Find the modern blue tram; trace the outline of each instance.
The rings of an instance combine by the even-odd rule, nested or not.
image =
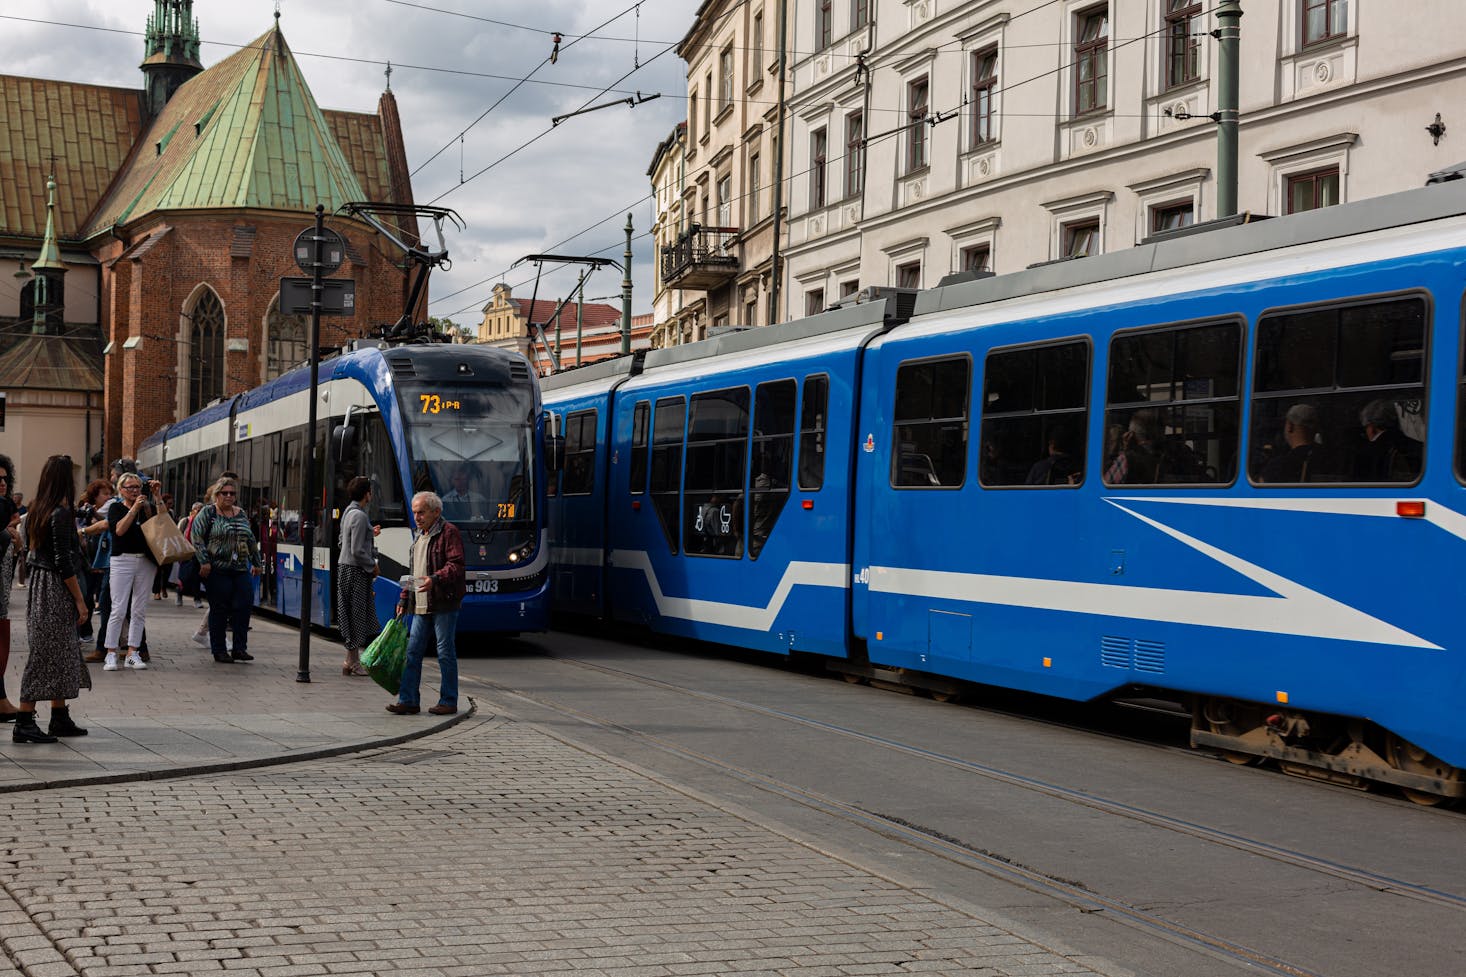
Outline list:
[[[909,313],[891,297],[546,379],[545,402],[566,428],[566,466],[551,500],[553,594],[557,609],[643,624],[656,631],[779,653],[815,652],[852,675],[896,674],[909,684],[949,690],[954,679],[1084,701],[1155,696],[1190,705],[1193,743],[1342,783],[1391,782],[1419,801],[1466,796],[1466,733],[1455,715],[1466,688],[1466,634],[1456,616],[1454,566],[1466,553],[1466,406],[1462,332],[1466,285],[1466,183],[1450,183],[1354,204],[1148,242],[1131,250],[941,286],[917,295]]]
[[[523,356],[486,346],[437,344],[389,345],[359,340],[352,349],[320,363],[314,463],[321,492],[311,515],[316,528],[311,569],[305,570],[301,523],[310,501],[303,499],[310,369],[299,368],[251,391],[227,398],[154,434],[139,449],[139,467],[161,480],[183,510],[226,470],[239,474],[243,506],[264,538],[273,519],[279,542],[257,586],[257,605],[299,619],[304,586],[312,587],[312,621],[323,626],[333,625],[332,574],[336,556],[335,524],[349,502],[345,489],[353,477],[367,475],[373,484],[370,518],[382,528],[377,540],[380,571],[375,584],[379,618],[387,621],[396,605],[412,539],[410,500],[415,491],[435,491],[444,501],[444,515],[462,531],[467,565],[467,592],[459,620],[460,632],[537,632],[547,628],[548,552],[545,516],[546,429],[537,380]]]

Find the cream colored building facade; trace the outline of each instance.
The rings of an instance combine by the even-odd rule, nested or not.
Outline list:
[[[817,0],[791,5],[788,145],[786,316],[796,318],[868,285],[934,286],[944,274],[970,267],[1008,273],[1042,261],[1127,248],[1153,232],[1216,217],[1218,55],[1214,4],[1194,0],[1067,0],[1041,5],[1028,0]],[[1407,5],[1349,0],[1242,0],[1238,209],[1274,215],[1421,186],[1429,173],[1462,159],[1466,119],[1454,110],[1466,85],[1466,5],[1453,0],[1415,0]],[[716,125],[707,146],[715,151],[727,144]]]
[[[666,248],[673,246],[685,229],[682,193],[686,174],[686,121],[677,124],[667,138],[657,145],[647,172],[652,185],[655,217],[652,228],[653,252],[653,322],[649,339],[652,348],[662,348],[684,341],[682,311],[688,297],[701,297],[701,292],[690,296],[685,289],[668,287],[664,280],[661,256]]]
[[[665,289],[681,290],[674,328],[663,332],[671,342],[703,339],[712,329],[766,324],[770,321],[771,261],[774,229],[772,197],[777,118],[777,0],[706,0],[677,51],[687,65],[688,107],[679,202],[662,207],[658,181],[658,224],[664,227],[666,242],[659,247],[658,298]],[[662,165],[664,172],[675,166],[670,157]]]

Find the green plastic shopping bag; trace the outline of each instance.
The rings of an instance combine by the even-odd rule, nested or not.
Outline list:
[[[408,629],[400,614],[387,623],[381,632],[361,654],[360,661],[372,679],[394,696],[398,694],[405,663],[405,655],[408,638]]]

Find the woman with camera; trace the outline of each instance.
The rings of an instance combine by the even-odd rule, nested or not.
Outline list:
[[[146,613],[153,577],[157,568],[142,530],[143,523],[166,510],[159,482],[150,482],[151,500],[147,497],[148,484],[135,472],[125,472],[117,478],[118,495],[122,504],[114,504],[107,511],[112,546],[109,567],[109,585],[113,599],[106,634],[106,654],[103,671],[118,670],[118,650],[123,620],[128,619],[128,649],[124,666],[138,671],[148,667],[138,653],[143,639]]]

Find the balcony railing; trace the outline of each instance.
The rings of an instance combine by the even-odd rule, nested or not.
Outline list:
[[[663,247],[661,252],[662,282],[669,287],[707,289],[722,285],[738,273],[739,264],[735,243],[739,230],[731,227],[703,227],[693,225],[672,244]]]

